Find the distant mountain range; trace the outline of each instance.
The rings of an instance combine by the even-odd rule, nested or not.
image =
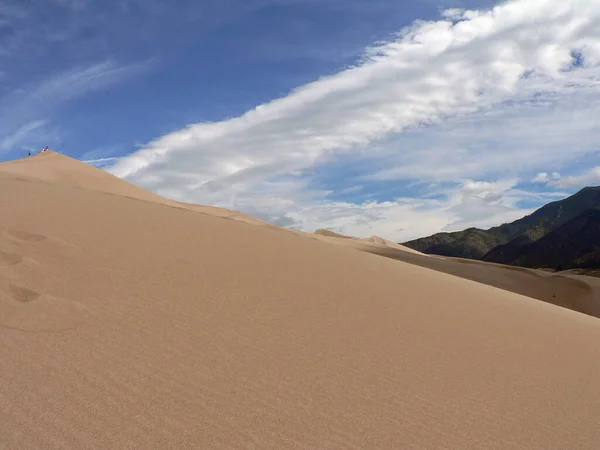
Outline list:
[[[428,254],[465,258],[525,267],[561,270],[576,268],[600,269],[600,186],[598,187],[586,187],[568,198],[550,203],[540,208],[533,213],[513,222],[485,230],[470,228],[463,231],[448,233],[440,233],[401,244]]]

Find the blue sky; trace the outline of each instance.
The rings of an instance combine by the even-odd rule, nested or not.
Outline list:
[[[523,216],[544,203],[569,195],[585,185],[599,184],[600,118],[600,4],[593,0],[438,1],[370,0],[6,0],[0,2],[0,160],[19,158],[46,145],[171,198],[238,209],[284,226],[311,231],[321,227],[359,236],[379,235],[401,241],[436,232],[473,226],[488,227]]]

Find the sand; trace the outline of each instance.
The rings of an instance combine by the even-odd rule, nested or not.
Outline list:
[[[4,364],[0,373],[0,448],[13,449],[316,448],[496,448],[501,449],[596,448],[600,438],[600,345],[600,321],[594,317],[470,280],[276,228],[197,211],[160,198],[65,156],[49,153],[0,166],[0,356]]]
[[[398,250],[404,252],[420,255],[424,257],[429,257],[426,254],[378,236],[374,235],[368,238],[358,238],[344,235],[325,229],[315,230],[313,237],[319,240],[332,243],[338,245],[342,245],[376,254],[383,250]]]
[[[341,245],[441,272],[453,275],[520,294],[600,318],[600,278],[581,275],[577,270],[558,272],[517,267],[459,258],[450,258],[424,254],[409,248],[386,241],[367,239],[346,238],[337,240],[336,244]]]

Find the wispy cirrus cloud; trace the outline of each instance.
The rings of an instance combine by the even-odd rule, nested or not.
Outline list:
[[[105,158],[87,159],[82,159],[83,162],[100,168],[113,164],[121,158],[118,157],[103,157]]]
[[[0,152],[9,150],[19,144],[29,145],[33,141],[39,141],[40,135],[32,133],[50,125],[49,119],[53,111],[68,102],[94,92],[106,89],[118,83],[122,82],[151,67],[154,61],[149,61],[137,64],[121,65],[109,61],[78,68],[51,75],[35,83],[29,85],[0,97],[0,141]]]
[[[51,107],[58,103],[67,101],[73,98],[109,87],[148,69],[156,61],[151,60],[136,64],[120,65],[111,61],[99,63],[59,73],[44,79],[43,81],[26,93],[27,101],[38,103],[42,106],[47,105]]]
[[[117,162],[109,171],[165,195],[185,200],[235,207],[264,216],[292,219],[297,226],[306,229],[328,222],[321,213],[328,210],[337,227],[354,225],[356,232],[366,233],[357,216],[370,217],[371,229],[382,230],[395,239],[414,237],[418,230],[407,230],[408,216],[416,219],[421,234],[441,229],[501,221],[529,211],[519,207],[519,195],[507,195],[516,188],[514,180],[566,162],[569,154],[556,148],[566,144],[581,155],[595,151],[591,144],[599,135],[594,119],[600,111],[591,99],[599,98],[600,30],[600,4],[591,0],[514,0],[485,11],[449,11],[441,21],[416,22],[399,33],[396,39],[370,47],[356,66],[298,88],[286,96],[257,107],[239,117],[219,122],[194,124],[150,142],[143,149]],[[283,189],[272,180],[326,165],[332,156],[352,155],[372,169],[361,177],[373,181],[433,181],[451,183],[442,200],[399,199],[359,204],[339,204],[301,183]],[[469,183],[494,176],[499,183],[493,190],[505,200],[493,202],[464,191]],[[575,147],[572,140],[574,133],[579,137]],[[415,140],[404,140],[409,133]]]
[[[9,149],[14,147],[19,144],[23,141],[31,137],[32,133],[41,128],[46,124],[46,120],[35,120],[20,127],[13,133],[4,137],[0,142],[0,151],[5,151]]]

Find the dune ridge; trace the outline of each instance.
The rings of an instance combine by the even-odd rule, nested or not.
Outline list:
[[[371,253],[377,254],[377,250],[383,248],[387,248],[420,255],[427,257],[429,256],[418,251],[378,236],[374,235],[367,238],[358,238],[341,234],[325,229],[319,229],[314,232],[313,236],[315,236],[320,240],[338,245],[344,245],[353,248],[367,251],[372,250]]]
[[[56,153],[0,165],[0,356],[5,363],[0,374],[0,449],[186,448],[496,448],[501,449],[594,448],[600,440],[600,386],[596,380],[600,369],[600,323],[596,318],[473,281],[324,241],[304,234],[202,214],[140,190],[101,171]]]

